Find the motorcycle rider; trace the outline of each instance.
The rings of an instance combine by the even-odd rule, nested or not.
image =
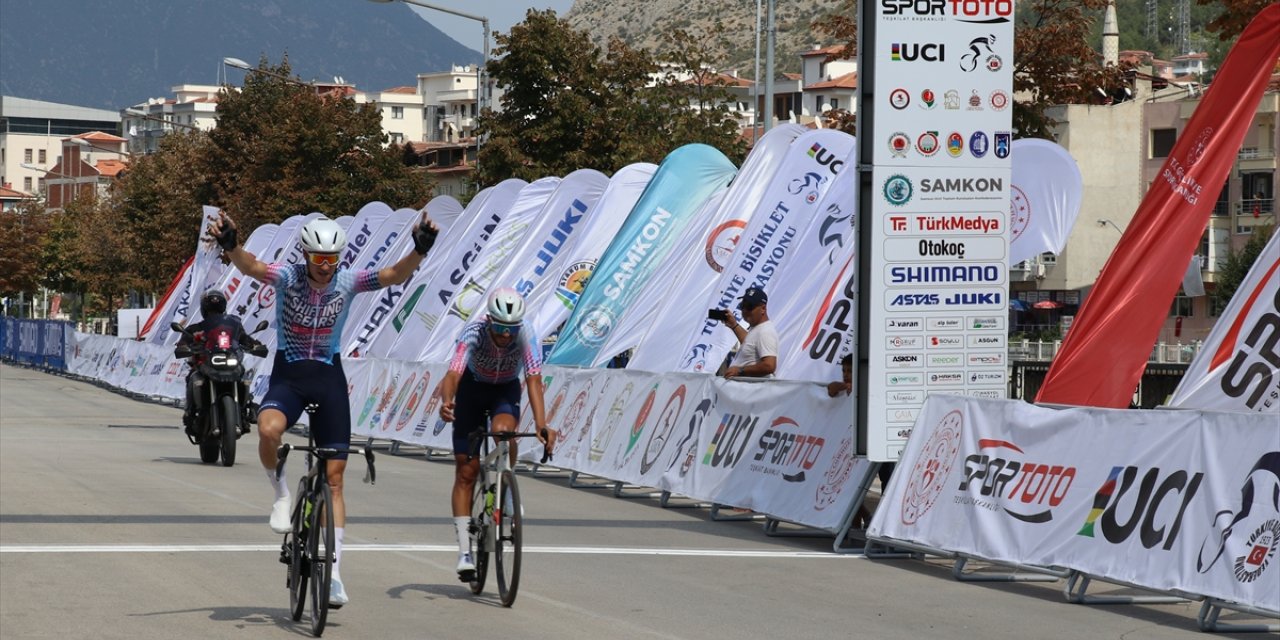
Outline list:
[[[174,351],[175,357],[187,359],[190,369],[186,379],[186,401],[183,418],[185,433],[192,438],[198,434],[197,426],[198,392],[205,381],[198,369],[206,354],[195,345],[205,345],[205,336],[213,329],[225,328],[246,351],[250,351],[262,344],[247,333],[238,317],[226,313],[227,297],[217,288],[206,291],[200,298],[202,320],[187,327],[187,331],[181,334]],[[256,416],[256,404],[248,399],[246,415]],[[242,383],[241,392],[248,398],[247,384]],[[249,428],[247,420],[242,422],[242,432],[247,432]]]

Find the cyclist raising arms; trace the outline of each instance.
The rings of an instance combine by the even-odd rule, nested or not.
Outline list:
[[[503,287],[489,295],[486,316],[465,326],[460,336],[448,371],[441,384],[441,420],[453,423],[453,449],[455,456],[455,477],[451,499],[459,552],[457,571],[462,582],[471,582],[474,578],[476,567],[469,550],[469,524],[474,484],[479,472],[480,460],[474,456],[469,438],[472,432],[486,429],[486,413],[490,419],[492,432],[514,431],[519,424],[520,396],[519,374],[523,371],[538,440],[548,447],[554,444],[556,432],[547,428],[545,414],[538,338],[521,329],[525,306],[523,298],[513,288]]]
[[[317,447],[349,447],[351,427],[347,382],[338,353],[343,326],[354,295],[406,282],[434,244],[438,230],[425,214],[412,231],[414,249],[392,266],[378,270],[350,270],[337,268],[346,242],[346,233],[337,222],[321,216],[307,223],[300,230],[303,264],[265,263],[238,245],[236,224],[221,211],[208,230],[240,273],[276,288],[278,346],[268,388],[258,415],[260,460],[276,493],[268,524],[276,534],[290,531],[290,494],[284,473],[276,477],[277,452],[285,428],[297,421],[307,404],[318,404],[309,425]],[[333,499],[335,543],[330,605],[336,608],[349,602],[339,575],[345,520],[343,481],[346,453],[327,461],[327,472]]]

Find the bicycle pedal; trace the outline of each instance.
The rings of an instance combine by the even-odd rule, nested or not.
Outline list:
[[[460,582],[467,583],[474,582],[476,579],[476,570],[466,570],[464,571],[458,572],[458,577]]]
[[[287,565],[291,563],[291,542],[286,542],[282,544],[279,558],[279,562]]]

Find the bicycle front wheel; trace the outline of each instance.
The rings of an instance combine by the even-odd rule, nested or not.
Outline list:
[[[298,493],[299,499],[293,510],[292,529],[286,540],[289,556],[288,585],[290,592],[290,615],[295,622],[301,620],[305,607],[308,578],[310,571],[310,566],[307,560],[306,546],[309,538],[309,514],[306,507],[310,500],[304,483],[300,483]]]
[[[495,548],[496,568],[499,596],[503,606],[510,607],[515,600],[519,582],[522,552],[522,509],[515,474],[511,471],[503,471],[500,494],[495,505]]]
[[[327,483],[320,483],[314,494],[314,502],[312,508],[311,533],[308,545],[311,564],[311,581],[310,596],[311,625],[313,636],[320,637],[324,630],[329,606],[329,601],[335,545],[334,519],[331,492]]]
[[[474,579],[469,583],[470,589],[473,594],[480,594],[485,584],[489,560],[490,538],[491,533],[489,523],[492,518],[492,507],[493,503],[492,494],[487,493],[487,478],[482,473],[474,487],[472,503],[470,551],[476,567]]]

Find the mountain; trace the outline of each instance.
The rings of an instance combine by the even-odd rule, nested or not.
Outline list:
[[[238,58],[256,66],[262,56],[277,65],[286,54],[295,74],[306,80],[330,81],[337,75],[360,90],[373,91],[416,84],[416,74],[449,69],[451,64],[477,64],[482,56],[455,41],[418,16],[404,3],[381,4],[352,0],[4,0],[0,5],[0,94],[117,111],[154,97],[171,97],[171,87],[181,84],[217,84],[224,56]],[[243,71],[227,67],[226,78],[233,84],[241,84]]]
[[[719,50],[725,58],[720,70],[737,70],[741,76],[754,78],[756,30],[756,2],[737,0],[650,0],[643,2],[632,0],[576,0],[572,8],[563,17],[576,29],[587,31],[595,43],[603,46],[610,36],[617,36],[632,45],[660,52],[661,34],[680,28],[696,36],[707,33],[717,22],[723,26],[726,45]],[[777,0],[775,15],[777,34],[775,45],[775,68],[778,72],[799,70],[800,62],[798,55],[818,44],[835,44],[811,29],[812,21],[828,14],[842,3],[838,0]],[[762,28],[760,51],[760,63],[763,69],[766,47]],[[766,22],[763,10],[760,24]]]

